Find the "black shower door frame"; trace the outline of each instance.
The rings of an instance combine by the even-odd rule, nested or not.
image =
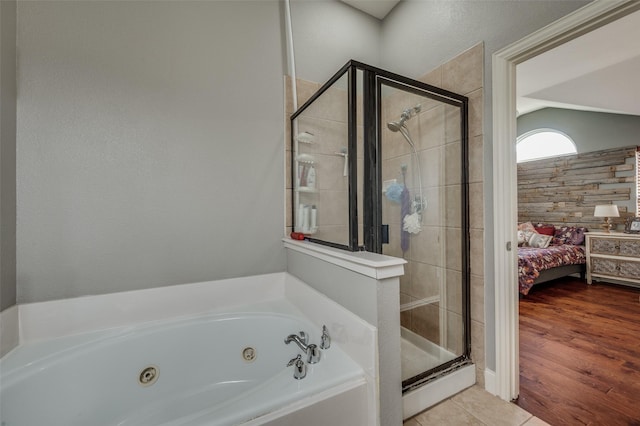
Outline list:
[[[354,60],[350,60],[295,112],[290,116],[292,130],[294,120],[310,106],[337,81],[347,73],[348,87],[348,139],[347,143],[348,157],[348,188],[349,236],[347,245],[310,237],[306,238],[312,242],[351,251],[359,251],[363,250],[376,253],[382,253],[383,237],[385,233],[382,221],[382,167],[381,163],[382,135],[382,87],[387,86],[439,101],[460,108],[461,166],[461,245],[462,299],[464,314],[464,350],[462,355],[452,360],[404,381],[401,386],[405,392],[421,385],[442,371],[446,371],[470,360],[471,349],[470,290],[470,248],[469,185],[469,139],[468,130],[469,108],[468,97]],[[363,179],[363,245],[359,245],[357,197],[357,115],[358,71],[362,72],[364,162]],[[291,149],[294,153],[295,136],[291,131]],[[292,202],[292,217],[295,217],[295,206]],[[292,171],[294,166],[294,160],[292,155]]]

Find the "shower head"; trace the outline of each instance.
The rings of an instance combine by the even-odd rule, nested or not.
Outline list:
[[[405,122],[410,119],[421,111],[421,104],[418,104],[412,108],[408,108],[403,111],[400,117],[400,120],[387,123],[387,128],[393,132],[403,131],[402,130],[406,130]]]
[[[415,152],[415,146],[411,137],[408,129],[405,124],[405,121],[411,117],[403,115],[399,121],[394,121],[387,123],[388,129],[393,132],[400,132],[404,138],[411,147]]]
[[[394,121],[387,123],[387,128],[393,132],[397,132],[401,130],[404,126],[404,119],[402,119],[398,121]]]

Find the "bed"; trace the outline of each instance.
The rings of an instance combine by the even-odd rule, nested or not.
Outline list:
[[[534,285],[577,273],[584,279],[586,260],[586,255],[584,243],[584,236],[585,228],[566,227],[566,226],[556,228],[552,226],[553,230],[546,229],[554,234],[548,245],[541,247],[531,247],[525,243],[518,247],[518,279],[519,291],[521,295],[527,295]],[[532,231],[536,236],[543,226],[539,225]],[[536,237],[532,240],[529,236],[527,241],[534,241]],[[531,224],[524,224],[526,228]]]
[[[586,260],[585,247],[582,245],[572,245],[565,244],[561,245],[556,245],[545,248],[523,247],[518,247],[518,264],[519,292],[523,295],[527,295],[534,285],[576,273],[580,273],[582,278],[584,278]]]

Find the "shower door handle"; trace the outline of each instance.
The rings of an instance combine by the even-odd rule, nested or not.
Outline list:
[[[389,225],[385,224],[384,224],[382,225],[381,226],[381,240],[382,244],[389,244]]]

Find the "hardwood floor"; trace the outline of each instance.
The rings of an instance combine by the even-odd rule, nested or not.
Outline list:
[[[590,286],[577,278],[564,278],[550,283],[537,286],[519,302],[520,312],[520,396],[516,402],[519,406],[552,425],[640,425],[640,289],[597,283]]]

